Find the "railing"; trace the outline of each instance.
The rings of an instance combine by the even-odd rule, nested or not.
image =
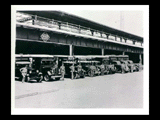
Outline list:
[[[48,27],[49,28],[62,30],[66,31],[71,32],[82,34],[96,37],[103,38],[110,40],[116,40],[115,35],[111,34],[101,31],[86,27],[79,25],[74,24],[66,22],[58,21],[59,20],[50,19],[34,15],[31,15],[24,13],[17,12],[16,15],[16,20],[17,22],[21,22],[32,25],[36,25],[44,27]],[[122,39],[121,41],[119,37],[121,36],[118,36],[117,39],[118,42],[126,42]],[[126,43],[131,44],[133,44],[133,41],[129,40],[127,40]],[[135,42],[135,45],[139,46],[143,46],[141,45],[143,44]]]

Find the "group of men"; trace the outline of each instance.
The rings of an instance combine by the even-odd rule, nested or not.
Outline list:
[[[83,70],[80,62],[76,67],[74,64],[74,62],[70,67],[71,72],[70,70],[71,74],[71,79],[77,78],[78,76],[79,75],[75,73],[79,73],[82,69]],[[78,69],[75,69],[76,68]]]

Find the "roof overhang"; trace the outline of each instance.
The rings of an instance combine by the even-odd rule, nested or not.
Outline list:
[[[141,42],[143,42],[143,37],[138,36],[127,32],[125,32],[121,30],[115,29],[111,27],[104,25],[98,23],[81,17],[74,15],[69,14],[65,12],[59,11],[18,11],[21,12],[27,13],[29,14],[36,15],[47,18],[54,19],[66,22],[69,22],[75,24],[81,25],[87,27],[88,27],[102,31],[106,32],[110,34],[112,34],[126,38],[135,40]]]

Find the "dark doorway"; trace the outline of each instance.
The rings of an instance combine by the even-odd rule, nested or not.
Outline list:
[[[139,55],[138,53],[133,53],[125,52],[125,55],[129,55],[129,59],[133,61],[135,63],[139,63],[140,62]]]
[[[122,55],[122,51],[112,50],[105,49],[104,51],[104,55]]]
[[[74,50],[73,54],[76,55],[101,55],[101,49],[96,48],[84,47],[74,46],[73,49],[74,49],[73,52]]]
[[[17,40],[16,43],[16,54],[21,54],[19,53],[26,54],[43,54],[58,55],[69,55],[69,47],[68,45],[64,45],[49,43],[34,42],[32,41],[33,42],[29,41],[23,41]]]

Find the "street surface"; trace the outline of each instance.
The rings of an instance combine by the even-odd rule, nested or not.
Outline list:
[[[117,73],[112,75],[108,75],[93,77],[87,77],[84,79],[78,79],[72,80],[67,78],[63,81],[51,81],[47,82],[43,81],[42,83],[33,82],[27,83],[22,83],[19,81],[15,81],[15,108],[142,108],[143,106],[143,70],[139,72],[120,74],[122,73]]]

